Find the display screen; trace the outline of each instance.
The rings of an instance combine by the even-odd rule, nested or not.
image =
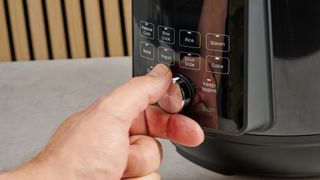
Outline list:
[[[246,4],[245,0],[133,0],[134,47],[134,65],[133,63],[134,76],[139,76],[144,75],[153,68],[156,64],[161,63],[168,65],[175,74],[181,74],[192,80],[196,93],[195,98],[191,107],[182,113],[194,119],[204,128],[208,130],[218,130],[237,133],[243,128],[244,112],[244,88],[245,48],[245,18]]]

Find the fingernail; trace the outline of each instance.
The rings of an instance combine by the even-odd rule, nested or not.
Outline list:
[[[152,71],[151,71],[147,74],[150,76],[156,77],[160,77],[164,76],[168,73],[169,69],[166,65],[160,64],[159,64],[153,68]]]

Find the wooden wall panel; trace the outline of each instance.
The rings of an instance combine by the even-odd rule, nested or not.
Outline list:
[[[46,35],[45,28],[44,16],[42,7],[42,3],[41,0],[29,0],[28,2],[27,0],[27,5],[30,22],[31,35],[32,39],[32,43],[34,55],[34,59],[37,60],[47,60],[48,58],[48,48]]]
[[[12,30],[13,38],[14,45],[16,58],[18,61],[21,60],[29,60],[30,58],[29,48],[27,35],[25,19],[24,13],[23,4],[22,0],[7,0],[8,4],[10,17]]]
[[[123,56],[124,54],[124,47],[122,33],[120,8],[120,4],[118,0],[104,0],[104,11],[106,19],[106,27],[108,38],[108,44],[109,54],[111,57],[116,56]]]
[[[86,55],[83,26],[82,19],[81,11],[80,0],[65,0],[65,3],[67,18],[68,27],[69,37],[71,49],[72,58],[84,58],[87,56]]]
[[[101,19],[99,0],[84,0],[85,12],[86,20],[87,24],[87,28],[89,45],[90,53],[91,57],[104,57],[105,55],[104,42]]]
[[[10,61],[12,57],[11,56],[9,40],[9,37],[7,29],[7,25],[5,17],[4,1],[2,0],[0,0],[0,61]]]
[[[37,60],[48,59],[50,54],[53,59],[78,58],[85,58],[88,54],[91,57],[105,57],[107,47],[108,55],[112,57],[125,55],[125,48],[127,46],[128,54],[132,56],[132,36],[131,13],[131,0],[0,0],[0,61],[10,61],[12,58],[9,34],[12,34],[12,42],[15,57],[18,61],[33,58]],[[5,8],[8,6],[9,17],[11,24],[11,32],[8,31]],[[121,3],[124,6],[120,7]],[[85,22],[86,27],[83,27]],[[33,41],[29,42],[30,38]]]
[[[132,4],[132,0],[123,0],[123,5],[125,21],[126,35],[127,42],[128,52],[131,57],[132,54],[132,9],[131,11]]]
[[[61,1],[59,0],[46,0],[46,5],[48,20],[50,34],[51,46],[52,49],[53,59],[64,59],[68,57],[66,43],[64,26],[62,10],[61,5]]]

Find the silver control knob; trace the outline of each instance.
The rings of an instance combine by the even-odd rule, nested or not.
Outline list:
[[[173,78],[173,81],[170,86],[166,94],[158,101],[158,105],[165,111],[168,113],[178,113],[187,108],[192,104],[194,93],[194,89],[191,82],[188,79],[181,75],[178,75]]]

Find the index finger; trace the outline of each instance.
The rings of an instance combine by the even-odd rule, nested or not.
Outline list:
[[[163,64],[159,64],[150,72],[147,75],[139,77],[135,77],[125,84],[119,87],[112,92],[108,95],[102,98],[91,106],[89,109],[95,113],[96,120],[103,121],[107,123],[113,125],[115,122],[118,126],[120,124],[122,128],[124,128],[123,132],[128,131],[131,126],[132,121],[151,104],[155,103],[164,95],[172,81],[172,74],[169,68]],[[107,119],[109,121],[104,121]]]

